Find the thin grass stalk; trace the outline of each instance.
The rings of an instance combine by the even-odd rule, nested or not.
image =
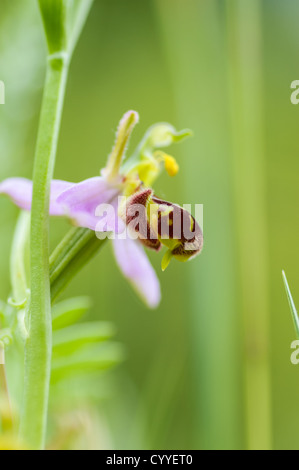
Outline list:
[[[243,319],[244,325],[244,360],[247,445],[248,449],[270,449],[272,445],[271,426],[271,400],[269,346],[270,323],[269,314],[269,290],[267,244],[268,234],[267,220],[265,167],[262,80],[262,39],[261,6],[259,0],[230,0],[226,2],[227,8],[227,36],[231,118],[232,148],[234,175],[235,205],[237,217],[238,251]]]

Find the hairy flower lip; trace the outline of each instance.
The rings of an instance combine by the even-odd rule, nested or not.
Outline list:
[[[125,213],[123,217],[127,226],[133,231],[138,234],[139,239],[142,244],[148,248],[157,251],[161,251],[162,245],[158,238],[158,234],[151,225],[147,215],[147,211],[148,203],[154,192],[148,188],[140,191],[130,197],[126,204]]]
[[[127,202],[125,208],[122,212],[122,218],[131,231],[137,233],[141,243],[148,248],[159,251],[163,245],[167,246],[171,255],[167,256],[167,266],[172,256],[181,261],[185,261],[193,258],[201,252],[203,245],[203,236],[201,228],[193,216],[185,209],[176,204],[161,199],[155,196],[153,190],[148,188],[144,188],[130,197]]]

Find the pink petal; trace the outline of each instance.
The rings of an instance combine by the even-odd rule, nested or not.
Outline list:
[[[126,226],[122,220],[118,215],[119,203],[118,197],[116,197],[109,203],[98,206],[98,210],[99,209],[96,213],[96,217],[95,224],[96,222],[95,231],[99,239],[103,239],[101,234],[107,232],[114,232],[114,234],[122,234],[126,230]]]
[[[31,211],[32,195],[32,181],[24,178],[9,178],[0,183],[0,194],[4,194],[10,197],[17,206],[24,210]],[[64,215],[62,207],[56,203],[57,196],[67,189],[71,187],[74,183],[67,182],[58,180],[53,180],[51,184],[50,212],[51,215],[55,216],[59,216]]]
[[[72,219],[75,224],[79,226],[88,228],[92,230],[96,230],[100,220],[99,216],[96,216],[97,208],[102,204],[112,204],[116,209],[117,207],[117,197],[119,193],[118,189],[112,186],[102,177],[95,177],[74,185],[58,196],[57,202],[63,209],[64,215]],[[114,230],[115,222],[113,228],[110,227],[106,230]],[[115,221],[117,220],[117,210],[116,211],[116,216],[114,220]]]
[[[160,302],[161,298],[160,284],[156,274],[145,253],[143,248],[138,241],[127,238],[125,239],[117,239],[113,240],[113,246],[116,259],[119,266],[125,277],[131,282],[133,286],[148,306],[148,307],[153,308],[157,307]]]

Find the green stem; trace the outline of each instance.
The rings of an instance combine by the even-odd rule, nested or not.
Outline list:
[[[66,236],[51,255],[50,262],[51,297],[53,302],[71,280],[88,262],[102,247],[107,239],[101,240],[97,239],[94,232],[87,229],[82,228],[80,229],[72,229]]]
[[[61,119],[68,72],[68,62],[66,54],[56,54],[48,63],[45,89],[42,108],[35,161],[33,181],[33,193],[31,223],[31,290],[29,336],[25,346],[25,371],[23,411],[21,419],[20,430],[22,440],[32,449],[43,449],[45,441],[50,377],[52,344],[51,299],[50,288],[49,263],[49,211],[50,185],[53,174]]]

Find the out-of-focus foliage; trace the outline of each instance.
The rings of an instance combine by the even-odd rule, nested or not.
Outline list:
[[[98,173],[111,149],[117,118],[129,109],[137,109],[142,119],[131,141],[134,147],[152,122],[165,121],[194,130],[194,139],[171,152],[179,161],[180,171],[174,180],[164,175],[154,189],[160,197],[180,203],[204,203],[205,250],[193,264],[174,263],[161,277],[163,300],[159,310],[150,312],[136,299],[116,268],[108,244],[66,291],[65,297],[87,295],[92,298],[92,309],[88,320],[110,322],[117,327],[116,341],[125,346],[126,359],[117,369],[100,375],[92,373],[88,378],[69,377],[52,384],[49,447],[140,448],[244,448],[251,444],[250,430],[258,428],[256,447],[263,447],[268,440],[273,448],[299,448],[297,425],[299,413],[299,376],[297,368],[290,361],[290,344],[295,338],[281,279],[281,268],[285,269],[292,282],[292,295],[299,299],[297,242],[299,229],[298,204],[299,145],[297,139],[299,108],[290,103],[290,83],[299,78],[299,37],[297,23],[299,4],[290,0],[249,0],[155,0],[96,0],[72,64],[55,174],[58,178],[77,182]],[[10,176],[31,176],[46,46],[36,3],[24,0],[2,0],[0,23],[0,79],[6,83],[6,105],[0,107],[0,137],[1,179]],[[0,199],[1,227],[0,298],[9,297],[9,253],[17,211],[8,201]],[[13,399],[18,402],[20,374],[12,353],[8,352],[8,372]],[[68,229],[68,222],[53,220],[50,227],[53,247]],[[266,392],[260,400],[256,394],[256,383]],[[271,413],[270,417],[259,411],[264,402]],[[60,317],[62,327],[71,328],[67,318]],[[158,271],[160,258],[150,255]],[[262,381],[266,373],[270,375],[270,386]],[[74,318],[79,319],[81,312],[73,312]]]

